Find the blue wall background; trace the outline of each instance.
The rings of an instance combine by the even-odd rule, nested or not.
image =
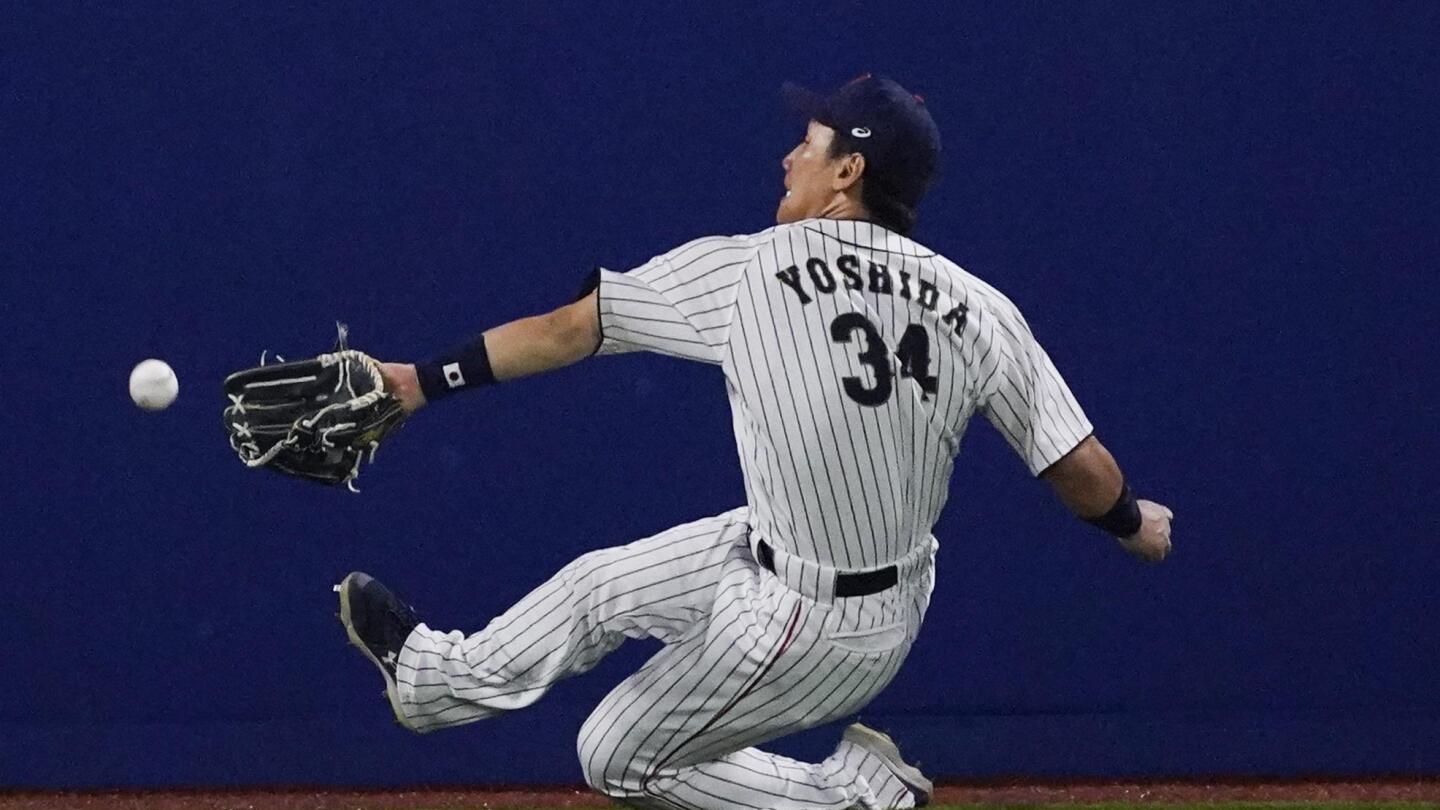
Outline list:
[[[434,623],[474,629],[580,551],[635,538],[739,503],[741,490],[719,373],[656,357],[607,358],[427,411],[387,446],[355,496],[242,469],[219,428],[222,376],[271,350],[296,357],[328,348],[334,318],[349,321],[357,344],[386,359],[421,357],[476,329],[564,302],[593,264],[627,267],[694,236],[766,228],[781,190],[780,160],[801,130],[778,111],[777,86],[788,78],[824,88],[875,69],[924,94],[947,140],[947,173],[925,209],[918,237],[1006,291],[1022,306],[1135,484],[1176,510],[1176,554],[1161,568],[1144,568],[1063,511],[982,422],[969,435],[943,521],[938,595],[912,661],[868,712],[939,776],[1440,773],[1440,606],[1436,598],[1437,144],[1434,4],[1193,4],[536,3],[288,8],[220,3],[8,4],[0,14],[0,224],[6,405],[0,412],[3,558],[0,569],[0,786],[85,786],[579,782],[572,739],[589,708],[650,650],[635,644],[526,713],[422,739],[391,725],[373,671],[343,643],[329,587],[353,567],[377,573],[408,594]],[[130,366],[149,355],[168,359],[182,380],[179,403],[159,415],[135,410],[124,393]],[[829,727],[778,746],[799,756],[823,756],[837,733]]]

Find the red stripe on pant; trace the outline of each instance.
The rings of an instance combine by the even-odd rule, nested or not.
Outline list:
[[[753,679],[703,726],[674,750],[669,758],[657,762],[642,781],[641,786],[642,791],[649,793],[649,783],[680,751],[711,728],[759,685],[764,678],[793,643],[797,631],[801,608],[801,604],[798,600],[787,623],[785,633],[779,646]]]

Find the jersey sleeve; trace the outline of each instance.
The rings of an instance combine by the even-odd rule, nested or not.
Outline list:
[[[1024,462],[1032,475],[1038,476],[1093,433],[1093,427],[1047,353],[1036,340],[1024,318],[1013,307],[995,314],[992,348],[995,361],[981,392],[983,412]]]
[[[596,354],[617,354],[643,350],[713,364],[722,363],[730,331],[739,283],[757,248],[747,237],[710,237],[689,242],[626,273],[600,269],[591,284],[598,290],[598,304],[602,341]]]

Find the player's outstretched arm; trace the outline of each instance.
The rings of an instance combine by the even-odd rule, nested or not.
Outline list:
[[[498,381],[512,380],[568,366],[595,353],[601,338],[596,293],[592,292],[581,299],[543,315],[520,319],[491,329],[484,333],[492,369]]]
[[[594,353],[601,337],[595,291],[575,302],[545,314],[516,320],[488,330],[456,356],[453,373],[449,364],[442,364],[439,374],[453,387],[515,379],[568,366]],[[428,402],[415,364],[381,363],[381,370],[388,388],[408,411],[414,412]],[[470,371],[470,379],[465,379],[464,371]]]
[[[1112,454],[1092,435],[1042,473],[1041,477],[1051,484],[1060,499],[1077,516],[1116,535],[1124,548],[1138,558],[1152,562],[1162,561],[1171,549],[1170,525],[1173,514],[1168,508],[1148,500],[1135,500],[1125,485],[1123,476]]]

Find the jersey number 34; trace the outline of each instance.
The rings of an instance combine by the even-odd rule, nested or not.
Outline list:
[[[851,343],[857,332],[862,334],[863,345],[858,359],[871,369],[875,384],[867,387],[861,378],[854,376],[842,377],[844,391],[852,400],[864,406],[877,407],[885,403],[893,392],[894,374],[889,351],[877,327],[866,317],[858,312],[840,314],[830,325],[831,339],[838,343]],[[902,377],[913,378],[923,391],[923,398],[928,400],[938,387],[937,378],[930,375],[930,343],[927,331],[921,324],[910,324],[905,329],[894,353]]]

